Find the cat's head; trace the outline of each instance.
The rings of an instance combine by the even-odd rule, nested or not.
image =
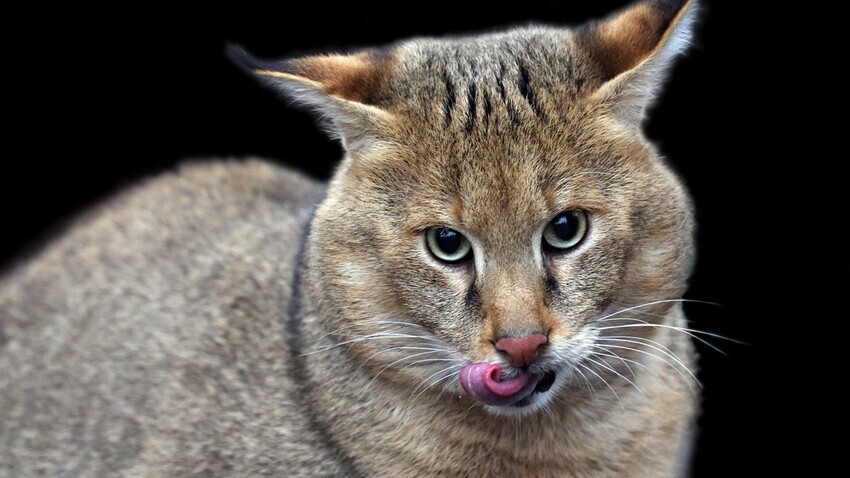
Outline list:
[[[603,377],[612,373],[586,360],[600,351],[601,319],[618,310],[681,297],[692,262],[692,214],[686,191],[641,134],[641,121],[673,59],[688,43],[695,8],[693,2],[659,1],[642,2],[604,21],[572,29],[543,27],[521,28],[502,33],[447,39],[417,39],[350,55],[315,56],[267,63],[236,52],[242,63],[296,100],[319,111],[348,153],[330,184],[327,198],[318,211],[312,228],[313,280],[319,280],[324,310],[335,316],[340,336],[354,340],[352,350],[384,377],[420,391],[433,384],[460,393],[462,387],[496,413],[535,411],[586,368]],[[627,316],[651,323],[670,308],[668,301]],[[638,328],[618,330],[619,335],[647,334]]]

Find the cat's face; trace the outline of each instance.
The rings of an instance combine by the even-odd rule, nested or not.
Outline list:
[[[504,34],[443,41],[419,40],[355,57],[327,57],[287,67],[280,77],[303,75],[324,84],[324,93],[344,97],[328,109],[349,150],[313,225],[317,258],[311,263],[322,271],[322,287],[344,338],[369,337],[353,343],[353,352],[389,380],[408,385],[414,396],[429,387],[463,394],[459,374],[473,364],[497,364],[505,381],[526,374],[539,381],[530,394],[507,406],[484,405],[495,413],[530,413],[546,405],[564,386],[579,385],[592,373],[603,377],[611,372],[595,364],[608,314],[628,308],[681,297],[691,263],[693,226],[689,202],[681,185],[641,136],[638,121],[652,89],[634,82],[659,81],[654,61],[682,21],[684,9],[655,10],[643,4],[605,24],[576,33],[561,29],[523,29]],[[598,53],[603,48],[624,49],[622,36],[631,30],[614,22],[633,22],[644,21],[665,26],[638,61]],[[502,338],[544,337],[524,361],[498,345]],[[651,322],[671,306],[665,302],[641,309],[639,319]],[[619,330],[618,335],[641,335],[640,328]]]
[[[691,224],[687,200],[675,179],[637,136],[618,136],[594,132],[582,143],[570,141],[570,126],[540,122],[531,130],[514,129],[489,141],[470,141],[463,131],[436,130],[425,126],[411,127],[404,137],[394,138],[395,146],[349,165],[330,201],[323,206],[318,226],[326,251],[327,278],[353,315],[368,325],[357,332],[369,334],[400,329],[383,323],[371,323],[370,318],[410,322],[423,326],[425,330],[403,330],[410,334],[432,333],[460,360],[508,365],[507,357],[492,346],[499,338],[541,332],[549,336],[549,345],[542,348],[535,366],[542,370],[562,369],[564,360],[577,360],[590,353],[598,324],[592,322],[617,309],[681,296],[689,264]],[[566,211],[579,211],[587,216],[586,230],[576,246],[563,251],[552,248],[543,235],[545,227]],[[460,232],[470,243],[472,251],[458,263],[441,260],[427,241],[428,231],[440,227]],[[390,361],[423,352],[409,361],[442,358],[443,354],[417,349],[404,349],[381,356]],[[424,362],[406,369],[412,380],[427,370],[426,376],[455,363]],[[370,343],[367,354],[398,343],[390,340]],[[429,342],[413,339],[402,342],[427,346]],[[376,366],[386,361],[373,358]]]

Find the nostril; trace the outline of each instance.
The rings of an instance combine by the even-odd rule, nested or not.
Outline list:
[[[515,367],[523,367],[533,363],[536,359],[536,353],[540,346],[548,343],[548,337],[542,333],[538,333],[523,337],[518,338],[510,337],[500,338],[495,345],[496,349],[509,355],[510,364]]]

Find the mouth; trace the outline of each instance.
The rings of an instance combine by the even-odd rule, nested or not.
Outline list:
[[[534,395],[544,393],[549,391],[557,378],[557,372],[553,371],[549,371],[542,375],[539,381],[533,390],[529,395],[514,403],[510,406],[519,408],[526,407],[534,402]]]
[[[460,383],[463,388],[471,397],[488,405],[502,406],[525,407],[534,401],[533,396],[550,390],[558,375],[555,371],[550,371],[540,374],[521,370],[514,377],[502,379],[499,365],[487,363],[473,363],[463,367],[460,372]]]

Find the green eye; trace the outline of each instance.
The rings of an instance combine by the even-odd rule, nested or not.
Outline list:
[[[543,232],[544,244],[551,250],[560,251],[564,251],[572,248],[579,244],[584,237],[587,231],[587,216],[585,212],[576,210],[577,211],[567,211],[557,216],[547,225]]]
[[[436,257],[442,261],[450,263],[457,263],[467,259],[471,256],[471,245],[467,238],[457,231],[447,228],[437,227],[426,230],[426,242],[431,253]]]

